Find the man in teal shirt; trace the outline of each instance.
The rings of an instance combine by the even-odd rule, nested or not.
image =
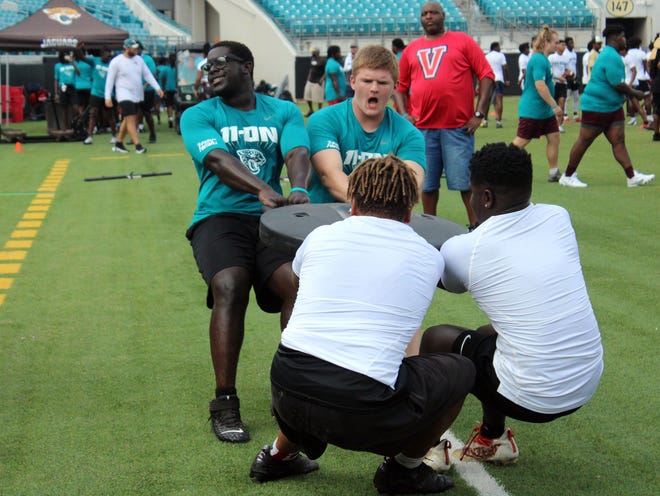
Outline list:
[[[92,75],[93,67],[88,61],[84,48],[81,47],[74,52],[73,64],[74,63],[77,70],[75,74],[74,85],[76,89],[77,99],[78,102],[76,108],[78,114],[81,114],[87,107],[89,103],[90,94],[92,82]]]
[[[401,159],[415,172],[420,188],[423,181],[425,168],[425,145],[423,135],[410,122],[387,105],[398,77],[398,63],[393,53],[383,47],[373,45],[361,49],[354,57],[350,81],[355,93],[354,97],[331,107],[327,107],[313,114],[308,120],[308,131],[310,138],[313,170],[310,191],[312,203],[347,202],[348,176],[358,164],[369,158],[381,157],[391,153]]]
[[[167,106],[168,122],[169,127],[172,128],[174,120],[174,113],[175,97],[177,89],[177,78],[176,65],[177,61],[176,54],[170,54],[166,63],[159,65],[158,74],[158,80],[164,89],[166,106]]]
[[[585,188],[587,184],[579,180],[575,172],[586,151],[599,134],[603,133],[611,145],[614,157],[626,173],[628,187],[635,187],[647,184],[655,178],[655,174],[644,174],[634,170],[625,142],[625,119],[623,104],[626,96],[639,99],[645,98],[643,92],[635,90],[626,83],[624,63],[619,52],[626,48],[625,28],[619,24],[610,24],[602,32],[607,44],[598,57],[592,69],[589,82],[580,101],[582,119],[579,137],[571,149],[567,167],[559,182],[564,187]]]
[[[140,104],[138,108],[138,122],[140,127],[142,125],[142,117],[146,121],[149,132],[149,143],[156,143],[156,134],[153,116],[153,111],[156,100],[156,92],[143,78],[144,94],[144,99]],[[142,43],[138,42],[138,55],[141,56],[147,66],[153,75],[157,78],[157,69],[156,64],[152,56],[144,51]]]
[[[187,109],[182,115],[181,128],[184,143],[192,158],[200,183],[196,210],[186,235],[190,241],[199,270],[208,286],[206,303],[212,309],[210,325],[211,354],[216,380],[215,398],[210,402],[210,419],[218,440],[237,443],[249,441],[248,431],[241,420],[236,385],[237,366],[244,333],[244,322],[251,289],[255,291],[257,302],[264,311],[281,314],[280,321],[282,328],[286,327],[296,295],[291,266],[292,257],[265,246],[259,239],[259,223],[263,209],[310,202],[306,188],[309,175],[309,142],[300,110],[291,102],[255,93],[253,78],[254,58],[249,48],[239,42],[223,41],[211,47],[205,69],[209,76],[209,82],[216,96]],[[285,163],[292,188],[289,197],[282,196],[280,174]]]
[[[93,134],[99,120],[104,120],[106,124],[110,127],[112,135],[111,142],[113,145],[116,141],[116,122],[114,109],[107,109],[105,106],[104,94],[105,96],[105,82],[107,78],[109,63],[113,55],[108,47],[101,48],[100,57],[91,56],[86,59],[88,63],[92,65],[92,80],[89,103],[90,109],[90,116],[88,126],[88,134],[82,144],[89,145],[93,143]],[[106,119],[99,119],[104,115]]]
[[[58,123],[61,129],[69,129],[71,126],[73,108],[78,104],[77,95],[74,82],[76,73],[79,72],[76,66],[73,62],[73,58],[71,54],[60,51],[58,55],[58,63],[56,63],[54,68],[55,100],[62,108],[63,122]]]
[[[340,102],[346,98],[346,81],[344,76],[343,67],[340,63],[341,55],[341,51],[339,46],[333,45],[327,49],[327,60],[325,68],[325,98],[329,105],[333,105]]]

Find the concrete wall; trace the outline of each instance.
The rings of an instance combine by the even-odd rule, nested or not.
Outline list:
[[[243,43],[249,47],[253,53],[255,60],[254,78],[257,83],[262,79],[278,87],[286,76],[289,80],[289,90],[295,94],[295,62],[297,50],[291,40],[287,38],[257,4],[250,0],[175,0],[175,19],[191,29],[193,42],[214,42],[216,38],[223,40],[231,40]]]

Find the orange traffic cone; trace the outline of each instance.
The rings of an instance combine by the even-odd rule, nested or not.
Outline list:
[[[20,141],[16,141],[15,144],[15,152],[21,152],[23,151],[22,147],[22,143]]]

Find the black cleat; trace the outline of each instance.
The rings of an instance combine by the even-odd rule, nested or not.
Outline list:
[[[455,483],[449,478],[437,473],[430,467],[424,463],[413,469],[408,469],[400,465],[394,458],[386,457],[379,467],[374,477],[374,485],[379,493],[396,494],[430,494],[442,492],[453,487]]]
[[[270,456],[271,447],[267,445],[260,451],[252,464],[250,471],[250,478],[259,483],[280,479],[286,477],[306,474],[313,471],[318,470],[319,466],[317,462],[311,460],[299,453],[289,460],[275,460]]]
[[[240,408],[239,399],[236,395],[228,395],[216,398],[210,402],[210,415],[209,420],[211,421],[212,429],[219,440],[234,443],[242,443],[250,440],[249,434],[245,426],[241,420],[239,408]]]

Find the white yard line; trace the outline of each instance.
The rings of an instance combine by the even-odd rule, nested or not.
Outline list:
[[[470,486],[474,487],[481,496],[510,496],[508,492],[486,471],[481,463],[475,462],[462,462],[452,459],[452,465],[459,476],[467,482]],[[461,448],[465,445],[450,431],[447,431],[442,437],[448,439],[452,445],[452,450]]]

